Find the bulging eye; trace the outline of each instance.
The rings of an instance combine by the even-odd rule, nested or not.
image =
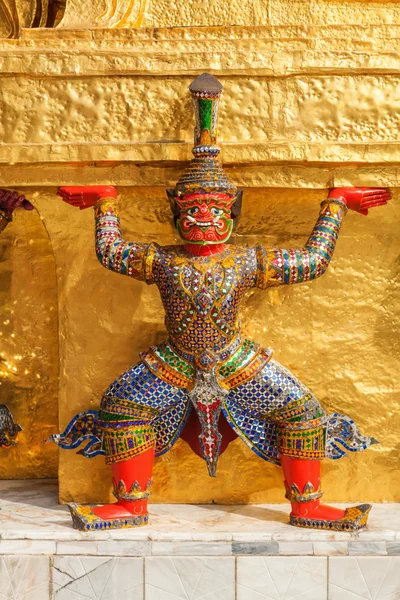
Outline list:
[[[188,212],[189,215],[195,215],[197,213],[198,209],[197,207],[191,207],[193,208],[189,208],[187,212]]]
[[[224,211],[222,209],[214,208],[215,207],[211,208],[211,211],[214,216],[220,216],[222,215]]]

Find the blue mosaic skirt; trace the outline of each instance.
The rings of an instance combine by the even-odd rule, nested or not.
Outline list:
[[[303,458],[328,457],[335,459],[341,457],[348,451],[361,451],[377,441],[372,438],[362,436],[355,424],[349,417],[337,414],[328,415],[308,388],[276,360],[271,359],[253,379],[231,390],[223,400],[222,410],[228,422],[239,436],[259,457],[278,465],[282,441],[282,431],[288,431],[295,438],[294,455],[301,432],[315,430],[323,430],[324,448],[318,447],[317,454],[305,454]],[[185,389],[178,388],[162,380],[149,370],[143,362],[139,362],[116,379],[107,390],[102,399],[100,415],[112,405],[116,410],[131,406],[135,408],[137,423],[141,422],[141,407],[143,407],[143,416],[154,431],[156,456],[160,456],[172,448],[179,437],[192,409],[191,402]],[[101,454],[105,454],[102,429],[97,411],[87,411],[75,416],[63,433],[52,436],[52,440],[65,449],[76,448],[86,440],[87,444],[79,453],[89,458]],[[302,458],[301,444],[297,455]]]

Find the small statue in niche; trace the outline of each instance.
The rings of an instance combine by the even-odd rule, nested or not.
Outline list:
[[[18,434],[22,429],[21,425],[14,423],[13,417],[10,411],[6,405],[2,404],[0,406],[0,448],[6,448],[8,449],[18,444],[17,443],[16,438]]]
[[[196,120],[194,158],[174,189],[167,190],[176,226],[184,245],[162,247],[155,243],[126,243],[121,236],[117,195],[114,187],[61,187],[58,193],[66,202],[81,209],[93,206],[95,211],[97,258],[106,268],[158,286],[166,315],[167,341],[141,353],[141,360],[112,383],[103,396],[100,411],[86,411],[74,417],[64,433],[51,436],[62,448],[75,448],[84,440],[89,441],[80,453],[89,457],[105,453],[107,464],[111,465],[116,503],[102,506],[70,505],[74,527],[84,530],[138,526],[148,522],[147,499],[150,493],[153,458],[169,450],[180,436],[185,439],[196,453],[205,460],[211,477],[216,475],[218,458],[233,438],[239,436],[258,456],[283,468],[287,499],[292,503],[290,522],[295,526],[346,531],[354,531],[366,526],[370,505],[364,504],[344,510],[321,504],[320,465],[325,456],[336,460],[349,452],[362,451],[377,441],[361,434],[353,421],[345,415],[327,414],[310,390],[272,357],[272,351],[243,336],[238,318],[239,305],[247,291],[254,287],[264,290],[270,287],[311,281],[324,274],[332,257],[342,221],[349,208],[366,215],[369,209],[387,203],[391,196],[385,189],[339,188],[332,190],[322,205],[318,220],[305,246],[301,249],[251,248],[227,245],[235,220],[240,214],[242,194],[230,180],[218,161],[219,149],[216,144],[216,121],[222,86],[214,77],[204,74],[192,81],[190,88],[194,103]]]

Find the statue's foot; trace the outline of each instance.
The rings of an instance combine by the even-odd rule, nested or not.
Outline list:
[[[103,520],[118,519],[124,519],[126,518],[142,516],[147,513],[147,500],[139,500],[134,502],[124,501],[118,501],[114,503],[92,507],[92,512],[98,517]]]
[[[342,531],[358,531],[366,526],[371,506],[368,504],[362,504],[357,506],[349,508],[345,510],[336,509],[332,507],[324,505],[320,505],[316,507],[306,515],[302,516],[291,513],[290,518],[290,523],[295,526],[308,528],[329,530]]]
[[[113,504],[96,507],[88,505],[81,505],[71,502],[68,506],[71,513],[73,524],[73,528],[83,531],[89,531],[109,529],[129,528],[142,526],[148,524],[148,512],[137,515],[133,514],[117,503]]]
[[[297,516],[303,517],[307,516],[307,518],[320,519],[332,521],[337,520],[343,518],[345,514],[345,510],[330,506],[331,505],[320,504],[317,502],[311,502],[310,505],[310,510],[307,510],[308,506],[307,503],[301,505],[301,510],[298,512],[292,511]]]

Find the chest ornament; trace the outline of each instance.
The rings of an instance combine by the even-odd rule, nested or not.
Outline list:
[[[203,286],[198,293],[193,297],[193,301],[196,309],[202,317],[207,317],[211,310],[213,306],[215,301],[215,297]]]

